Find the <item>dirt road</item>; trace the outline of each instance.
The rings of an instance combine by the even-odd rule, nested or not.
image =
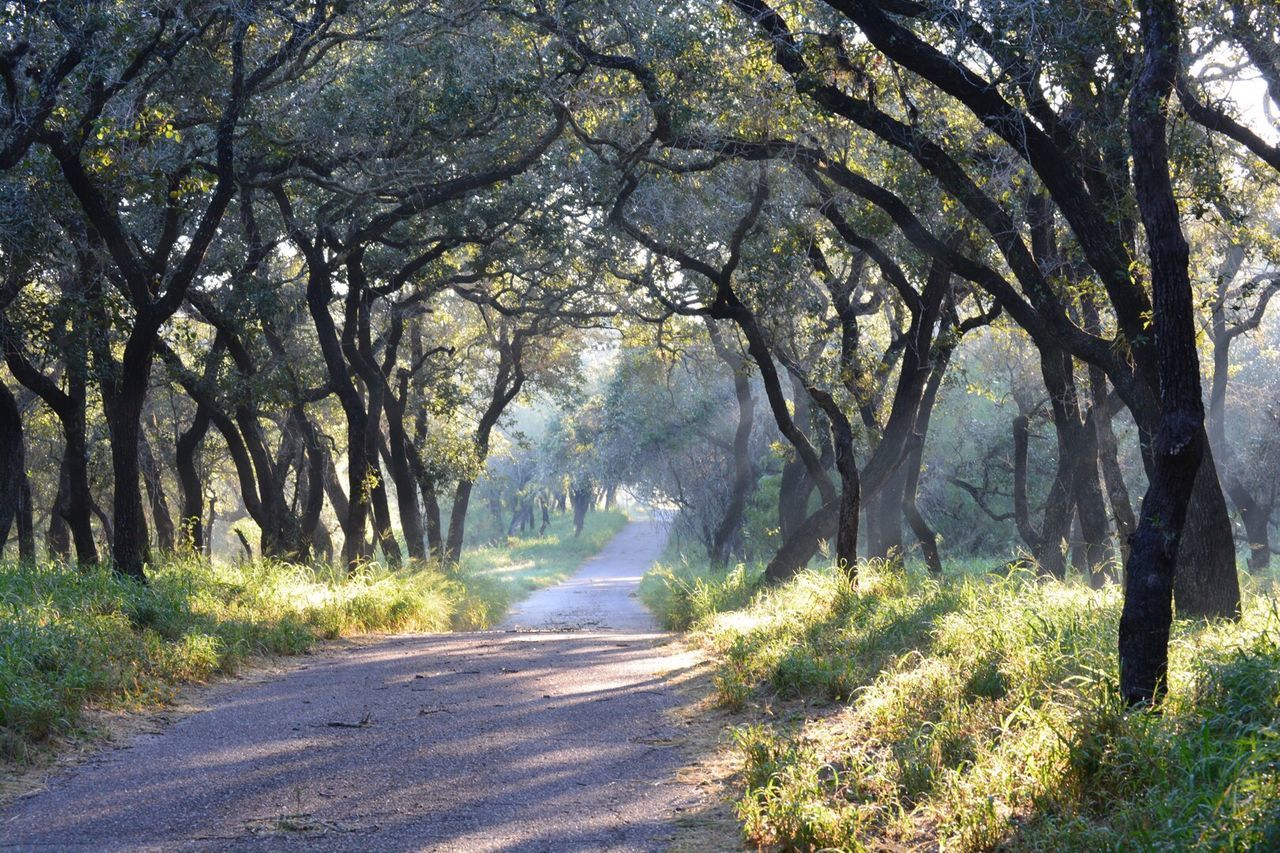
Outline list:
[[[662,634],[632,595],[639,578],[662,548],[664,533],[655,523],[631,523],[572,580],[529,597],[496,632],[400,636],[327,655],[260,683],[229,683],[209,689],[198,712],[153,735],[143,735],[51,781],[45,790],[16,802],[0,819],[0,848],[24,850],[663,850],[678,812],[693,805],[694,793],[674,780],[682,761],[681,734],[667,713],[682,701],[672,682],[696,662]]]

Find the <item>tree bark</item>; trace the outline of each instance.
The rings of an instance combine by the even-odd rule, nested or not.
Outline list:
[[[1202,449],[1200,462],[1193,482],[1191,498],[1177,554],[1177,569],[1174,579],[1174,600],[1179,618],[1235,618],[1239,616],[1241,603],[1234,537],[1225,500],[1218,477],[1213,452],[1202,429],[1198,442]]]
[[[196,554],[203,553],[206,541],[203,527],[204,487],[197,462],[198,453],[211,421],[209,408],[198,403],[190,426],[179,435],[175,452],[175,464],[182,492],[182,508],[179,521],[180,547]]]
[[[46,549],[50,557],[68,563],[71,558],[71,544],[70,531],[65,518],[69,507],[69,474],[65,450],[59,468],[58,488],[49,515],[49,523],[45,538]]]
[[[141,419],[147,393],[157,331],[139,319],[129,337],[121,363],[103,365],[112,375],[101,378],[102,394],[111,442],[113,481],[112,521],[113,533],[111,548],[113,569],[121,574],[145,583],[144,565],[150,560],[150,547],[146,524],[141,483],[140,449],[142,438]]]
[[[573,511],[574,533],[574,538],[578,538],[582,532],[587,514],[595,501],[595,489],[588,485],[577,487],[571,491],[570,496]]]
[[[1076,544],[1080,567],[1094,588],[1100,588],[1107,578],[1109,528],[1099,474],[1099,446],[1096,420],[1102,414],[1091,410],[1080,433],[1080,441],[1075,452],[1078,466],[1074,481],[1074,501],[1080,526],[1081,541]]]
[[[728,501],[723,515],[713,534],[710,556],[714,564],[721,566],[728,564],[735,550],[735,543],[740,543],[746,502],[755,484],[756,472],[750,454],[750,442],[755,414],[755,404],[745,358],[725,342],[712,320],[707,319],[706,324],[715,352],[731,371],[738,413],[732,448],[733,477]]]
[[[15,399],[7,387],[0,382],[0,556],[6,544],[18,512],[21,479],[25,477],[25,457],[21,415]]]
[[[171,516],[163,486],[161,469],[152,451],[144,431],[141,435],[139,449],[143,480],[151,513],[152,523],[156,533],[156,546],[163,553],[173,553],[176,543],[175,526]]]
[[[1175,568],[1183,527],[1204,451],[1204,408],[1201,393],[1194,310],[1188,269],[1189,249],[1182,230],[1169,172],[1165,109],[1177,69],[1180,38],[1178,12],[1174,0],[1145,0],[1141,8],[1142,59],[1130,98],[1129,125],[1135,191],[1147,235],[1152,284],[1156,358],[1162,407],[1159,429],[1153,445],[1153,471],[1125,570],[1125,596],[1119,631],[1120,693],[1130,705],[1157,703],[1167,688],[1168,650]]]

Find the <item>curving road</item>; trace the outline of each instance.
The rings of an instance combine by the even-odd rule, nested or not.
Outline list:
[[[674,780],[683,758],[680,733],[668,714],[680,701],[672,680],[696,663],[691,654],[675,650],[634,596],[637,581],[662,549],[666,531],[654,522],[632,522],[571,580],[529,597],[495,632],[398,636],[327,655],[264,682],[219,684],[202,697],[203,708],[155,735],[143,735],[51,780],[46,789],[16,802],[0,819],[0,848],[7,850],[529,850],[659,850],[665,848],[675,815],[696,803],[693,791]]]

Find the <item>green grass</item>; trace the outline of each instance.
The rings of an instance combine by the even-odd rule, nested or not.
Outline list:
[[[487,597],[495,604],[495,615],[503,614],[509,604],[532,591],[560,582],[569,576],[588,558],[600,551],[627,523],[627,516],[618,510],[588,513],[581,536],[574,538],[571,514],[554,515],[546,534],[540,537],[510,538],[504,546],[490,546],[475,548],[464,552],[462,560],[462,575],[472,579],[473,585],[485,588]]]
[[[432,565],[393,572],[374,564],[354,576],[333,569],[266,562],[212,565],[200,559],[173,559],[150,569],[146,587],[99,569],[83,573],[54,563],[33,566],[0,562],[0,760],[23,763],[54,737],[74,732],[84,707],[135,708],[168,700],[178,684],[204,681],[220,673],[232,673],[250,656],[299,654],[326,638],[373,632],[466,630],[487,627],[528,590],[558,581],[601,547],[627,521],[620,513],[592,514],[582,537],[574,540],[568,523],[559,519],[545,538],[511,541],[506,548],[486,548],[465,554],[461,571],[445,573]]]
[[[1170,693],[1161,715],[1128,712],[1117,699],[1115,649],[1120,591],[1043,581],[1025,571],[938,581],[886,565],[864,566],[853,584],[831,569],[806,571],[781,588],[751,592],[748,572],[715,575],[694,565],[653,574],[648,600],[664,600],[677,621],[686,621],[716,660],[715,688],[720,702],[745,714],[734,735],[742,764],[742,795],[737,807],[746,837],[755,844],[804,850],[906,848],[1055,850],[1280,849],[1280,615],[1273,597],[1250,592],[1241,623],[1178,622],[1172,646]]]

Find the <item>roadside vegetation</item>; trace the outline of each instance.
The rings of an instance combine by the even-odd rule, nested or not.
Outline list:
[[[580,537],[574,538],[570,516],[555,517],[545,535],[469,550],[456,573],[428,564],[394,570],[373,562],[350,575],[340,569],[263,560],[237,563],[175,557],[150,568],[147,586],[100,567],[80,572],[55,562],[35,564],[0,562],[0,760],[22,763],[53,738],[74,732],[85,707],[136,709],[168,700],[178,686],[232,673],[254,656],[301,654],[327,639],[374,632],[435,632],[484,628],[499,620],[510,604],[533,589],[561,580],[601,547],[627,522],[622,512],[591,513]]]
[[[745,839],[760,846],[802,850],[936,847],[951,850],[1020,849],[1276,849],[1280,844],[1280,620],[1273,597],[1247,589],[1241,622],[1177,621],[1171,646],[1170,692],[1159,715],[1128,711],[1117,690],[1115,639],[1121,606],[1120,588],[1043,580],[1028,570],[936,578],[883,561],[861,565],[856,582],[830,568],[808,569],[778,588],[758,589],[759,569],[714,570],[687,562],[655,569],[645,580],[644,597],[672,627],[687,627],[715,659],[715,700],[741,715],[731,738],[740,763],[737,808]]]

